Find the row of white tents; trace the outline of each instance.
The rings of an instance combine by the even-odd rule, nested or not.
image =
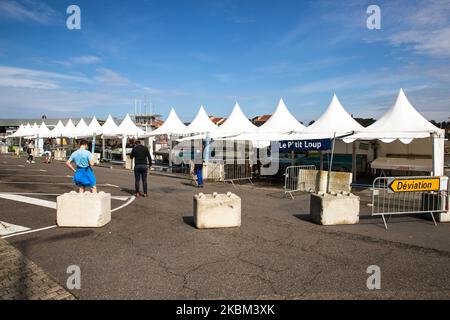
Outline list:
[[[52,130],[48,128],[44,121],[38,126],[36,122],[32,127],[29,123],[26,125],[20,125],[19,129],[9,137],[40,138],[58,138],[62,137],[73,138],[77,138],[90,137],[94,135],[101,135],[105,137],[144,137],[148,134],[140,128],[136,126],[128,114],[118,126],[114,121],[110,114],[103,125],[100,125],[95,116],[93,118],[88,126],[82,118],[76,126],[70,118],[65,126],[60,120]]]
[[[255,147],[264,147],[269,145],[271,141],[340,138],[345,142],[350,144],[356,140],[379,140],[384,143],[389,143],[398,140],[405,144],[409,144],[413,139],[432,138],[433,147],[433,169],[434,175],[443,175],[445,131],[433,125],[416,110],[408,100],[403,90],[401,88],[395,101],[389,109],[373,124],[364,128],[347,112],[339,101],[336,95],[334,95],[327,109],[314,123],[306,127],[302,124],[289,112],[281,98],[275,110],[267,122],[259,127],[252,124],[244,114],[237,102],[226,121],[220,126],[216,126],[207,115],[205,109],[201,107],[196,117],[188,126],[184,125],[172,109],[167,119],[161,127],[149,134],[158,136],[162,134],[183,136],[178,141],[209,138],[216,139],[251,141]]]
[[[220,126],[215,125],[208,116],[202,105],[194,119],[187,127],[180,119],[173,108],[168,117],[161,127],[148,133],[137,127],[128,114],[118,127],[110,115],[102,127],[94,117],[88,126],[83,119],[75,126],[71,120],[64,126],[60,121],[53,130],[49,130],[43,122],[40,127],[38,124],[22,126],[11,137],[34,137],[51,138],[62,137],[77,138],[98,135],[105,137],[137,137],[141,138],[161,135],[176,136],[179,141],[210,138],[215,139],[240,140],[251,141],[255,147],[264,147],[269,145],[270,141],[316,139],[324,139],[336,137],[342,137],[345,142],[350,143],[356,140],[379,140],[385,143],[389,143],[398,140],[406,144],[415,139],[431,137],[433,142],[433,170],[435,175],[443,175],[444,149],[444,130],[438,128],[425,119],[411,104],[401,88],[394,103],[379,120],[364,129],[344,108],[335,94],[326,110],[314,123],[307,127],[300,123],[289,111],[281,98],[269,121],[258,127],[251,123],[242,111],[237,102],[226,121]]]

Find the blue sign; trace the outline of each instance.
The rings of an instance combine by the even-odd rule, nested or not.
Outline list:
[[[332,142],[331,144],[331,139],[317,139],[313,140],[284,140],[279,142],[279,151],[298,151],[331,150]]]

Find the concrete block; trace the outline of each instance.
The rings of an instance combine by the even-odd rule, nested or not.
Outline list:
[[[437,214],[437,220],[440,222],[450,222],[450,195],[448,196],[447,197],[447,210],[449,211]]]
[[[134,170],[134,159],[131,159],[129,155],[126,156],[125,168],[129,170]]]
[[[197,195],[194,195],[193,201],[194,217],[194,223],[197,228],[212,228],[235,227],[239,227],[241,224],[241,198],[230,192],[226,194],[220,194],[216,193],[210,194],[205,194],[201,193]]]
[[[341,192],[339,193],[325,193],[311,194],[310,203],[310,216],[313,221],[319,224],[324,225],[356,224],[359,222],[360,201],[359,197],[347,192]]]
[[[81,194],[74,191],[57,197],[57,224],[61,227],[102,227],[111,221],[111,194],[103,192],[95,193],[86,192]]]
[[[216,163],[208,162],[203,165],[202,173],[205,180],[218,181],[223,181],[224,179],[224,165],[221,163]]]
[[[299,191],[314,192],[326,192],[327,184],[328,171],[320,170],[299,170],[298,177],[298,187]],[[330,177],[330,192],[351,192],[352,173],[344,172],[340,172],[332,171]]]
[[[54,159],[56,160],[65,161],[66,159],[66,150],[64,149],[58,149],[54,151]]]
[[[351,192],[352,173],[347,172],[343,172],[331,171],[330,180],[330,187],[329,191],[337,193],[344,192]],[[326,192],[327,184],[328,171],[320,171],[320,179],[318,189],[319,192]]]
[[[95,165],[98,165],[100,163],[100,159],[101,155],[100,153],[93,153],[93,160]]]

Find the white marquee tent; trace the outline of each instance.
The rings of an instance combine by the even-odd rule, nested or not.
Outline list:
[[[95,116],[94,116],[91,121],[86,132],[88,136],[96,135],[100,135],[102,132],[102,128],[100,124],[98,122]]]
[[[114,137],[118,136],[118,127],[116,123],[114,121],[111,115],[109,115],[106,121],[101,128],[102,134],[103,136],[110,137]]]
[[[75,136],[75,126],[70,118],[67,123],[64,127],[62,131],[62,132],[61,136],[69,138],[71,138]]]
[[[444,151],[444,130],[438,128],[432,124],[426,119],[411,105],[402,89],[401,88],[394,103],[381,118],[371,125],[357,132],[353,135],[343,139],[347,143],[357,140],[379,140],[383,142],[388,143],[398,140],[405,144],[409,144],[414,139],[431,137],[433,142],[433,175],[443,175]]]
[[[332,99],[329,105],[326,110],[314,123],[307,127],[304,133],[313,135],[316,139],[327,138],[332,138],[336,133],[336,137],[337,136],[349,133],[355,131],[362,130],[363,126],[361,125],[355,120],[352,117],[344,108],[335,94],[334,94]]]
[[[127,137],[144,137],[146,136],[146,132],[136,126],[130,117],[127,113],[125,117],[119,126],[117,131],[119,135]]]
[[[214,134],[217,132],[218,128],[211,120],[208,116],[203,106],[201,106],[196,116],[192,122],[188,125],[184,133],[187,134],[198,134],[205,133]]]
[[[50,133],[50,131],[46,125],[44,121],[42,121],[41,126],[40,124],[39,128],[36,133],[36,136],[41,137],[47,137]]]
[[[244,140],[251,140],[254,146],[260,148],[269,146],[271,141],[283,140],[288,133],[295,132],[303,132],[307,128],[302,124],[290,113],[282,99],[280,99],[276,108],[268,121],[256,129],[254,133],[245,133],[229,139]]]
[[[64,126],[61,120],[57,122],[57,124],[50,132],[47,137],[58,138],[62,136],[63,132]]]
[[[231,113],[227,119],[219,128],[216,134],[211,136],[216,138],[221,137],[227,137],[235,135],[239,135],[245,133],[254,133],[257,131],[258,127],[251,123],[242,111],[238,103],[236,102],[234,107]]]
[[[25,132],[26,128],[27,127],[21,124],[18,129],[18,130],[14,132],[14,133],[9,136],[12,137],[20,137],[24,136],[23,133]]]
[[[181,135],[185,133],[186,131],[186,126],[178,117],[174,109],[172,108],[167,119],[160,127],[153,131],[148,134],[149,136],[166,135]]]
[[[85,137],[89,135],[88,132],[88,127],[86,123],[82,117],[76,126],[74,132],[74,137],[78,138],[83,137]]]

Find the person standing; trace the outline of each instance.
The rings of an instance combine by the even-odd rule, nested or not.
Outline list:
[[[146,146],[142,145],[139,140],[135,140],[135,145],[130,155],[130,158],[135,160],[134,161],[135,189],[136,197],[140,197],[140,181],[142,178],[143,193],[143,197],[147,197],[148,193],[147,192],[147,182],[148,170],[152,164],[152,159],[149,150]]]
[[[79,145],[79,149],[71,154],[70,158],[66,162],[67,167],[71,169],[75,173],[73,177],[73,181],[79,188],[79,192],[81,193],[85,192],[85,188],[90,188],[92,193],[97,193],[96,183],[96,179],[92,168],[94,164],[93,156],[91,152],[87,150],[88,146],[88,142],[85,140],[80,140]],[[76,164],[76,169],[72,166],[72,162]]]
[[[197,187],[199,188],[203,188],[203,177],[202,173],[203,169],[203,156],[204,148],[203,143],[200,148],[200,150],[197,150],[197,154],[194,157],[194,174],[196,175],[197,179]]]
[[[49,139],[44,143],[43,150],[44,150],[43,155],[45,156],[44,163],[48,163],[47,164],[51,163],[51,159],[52,155],[51,150],[51,140]]]
[[[34,144],[33,140],[30,140],[27,144],[27,151],[28,157],[26,162],[29,163],[35,163],[33,154],[34,148]]]

